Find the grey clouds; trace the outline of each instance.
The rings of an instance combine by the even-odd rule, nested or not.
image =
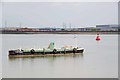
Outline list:
[[[5,22],[7,22],[7,26],[10,27],[15,27],[20,25],[21,23],[22,27],[28,26],[26,27],[62,27],[62,24],[65,23],[69,26],[70,22],[72,27],[83,27],[94,26],[98,24],[118,24],[118,7],[117,2],[77,2],[79,3],[75,2],[7,2],[2,4],[3,8],[2,9],[3,16],[2,20],[3,26],[2,24],[3,28],[5,26]]]

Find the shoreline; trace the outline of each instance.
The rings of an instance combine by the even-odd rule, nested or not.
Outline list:
[[[64,31],[60,32],[62,31],[52,32],[48,32],[42,31],[40,32],[1,32],[0,34],[99,34],[97,33],[102,34],[119,34],[119,32],[113,32],[109,31],[109,32],[106,31],[102,32],[104,31],[100,32],[101,31],[97,32],[92,32],[86,31],[88,32],[83,32],[73,31],[75,32],[71,31],[73,32],[69,31]]]

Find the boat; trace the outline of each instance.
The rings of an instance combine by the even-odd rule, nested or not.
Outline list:
[[[22,48],[18,49],[9,50],[9,57],[21,57],[36,56],[55,56],[62,55],[66,55],[73,54],[71,55],[75,54],[73,55],[83,53],[84,49],[85,48],[78,47],[66,46],[59,48],[55,48],[55,46],[54,42],[51,42],[49,46],[47,47],[49,48],[35,49],[34,48],[28,49],[20,49]]]

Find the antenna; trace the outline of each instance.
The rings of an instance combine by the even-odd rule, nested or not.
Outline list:
[[[69,25],[69,26],[71,30],[71,22]]]
[[[64,22],[63,24],[63,28],[66,28],[66,24]]]
[[[21,22],[19,26],[21,29]]]
[[[5,21],[5,26],[7,29],[7,21]]]

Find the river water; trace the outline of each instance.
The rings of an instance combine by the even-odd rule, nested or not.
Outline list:
[[[2,37],[2,77],[5,78],[117,78],[118,76],[118,35],[100,35],[101,39],[100,41],[95,41],[96,35],[89,35],[85,34],[83,35],[79,34],[75,35],[71,34],[16,34],[3,34]],[[85,49],[84,53],[76,56],[68,56],[48,57],[44,57],[24,58],[9,58],[8,56],[8,52],[10,49],[25,48],[47,48],[50,42],[55,42],[55,44],[56,48],[57,48],[68,45],[69,46],[79,46],[84,48]]]

